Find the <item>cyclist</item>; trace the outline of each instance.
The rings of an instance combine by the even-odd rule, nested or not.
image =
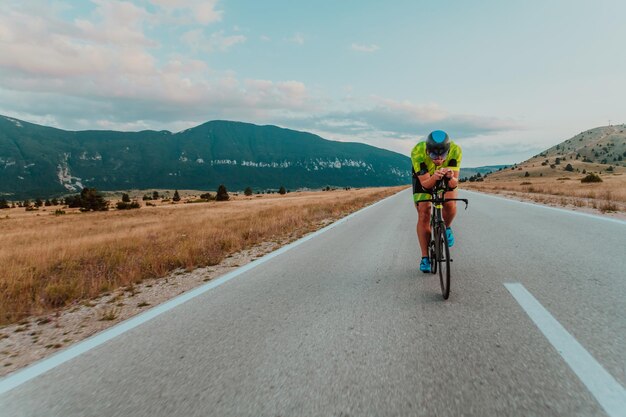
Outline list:
[[[428,245],[430,240],[431,230],[430,226],[431,204],[428,200],[432,198],[431,191],[439,180],[444,179],[448,189],[445,194],[445,198],[456,198],[462,151],[459,145],[450,140],[447,132],[436,130],[429,134],[426,140],[418,143],[412,150],[411,155],[413,170],[413,198],[418,214],[418,220],[416,229],[422,257],[420,263],[420,270],[426,273],[432,271],[428,254]],[[446,227],[446,234],[449,246],[452,247],[454,243],[454,236],[450,226],[456,214],[456,201],[445,202],[442,210],[442,214]]]

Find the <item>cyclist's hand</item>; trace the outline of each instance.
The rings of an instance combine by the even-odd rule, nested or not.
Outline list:
[[[453,174],[454,176],[453,170],[449,169],[447,169],[445,173],[445,177],[449,179],[453,177]]]
[[[434,176],[437,181],[441,180],[444,176],[445,175],[442,168],[439,170],[434,172],[433,176]]]

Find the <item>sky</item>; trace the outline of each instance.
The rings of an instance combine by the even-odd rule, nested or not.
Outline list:
[[[463,167],[517,163],[582,131],[599,126],[626,122],[625,1],[496,1],[396,0],[392,2],[357,0],[288,1],[284,0],[197,0],[77,1],[1,0],[0,5],[0,114],[68,130],[107,129],[133,131],[148,129],[178,131],[215,119],[275,125],[315,133],[327,139],[361,142],[409,155],[413,146],[433,130],[443,129],[463,148]]]

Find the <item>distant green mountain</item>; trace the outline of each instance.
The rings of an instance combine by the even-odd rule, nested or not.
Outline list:
[[[483,176],[490,173],[495,172],[501,169],[508,167],[508,165],[494,165],[492,166],[488,166],[469,168],[461,168],[459,176],[461,178],[468,178],[477,175],[479,172]]]
[[[157,189],[186,189],[215,190],[219,184],[225,184],[229,190],[243,190],[247,185],[255,189],[277,188],[282,185],[289,189],[331,186],[390,186],[410,183],[410,157],[364,144],[330,141],[312,134],[271,126],[263,126],[231,121],[212,121],[178,133],[163,131],[122,132],[112,131],[68,131],[34,124],[0,115],[0,196],[10,199],[56,196],[78,191],[85,187],[94,187],[100,190]]]

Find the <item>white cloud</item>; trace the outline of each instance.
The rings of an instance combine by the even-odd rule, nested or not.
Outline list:
[[[219,50],[220,51],[225,51],[234,45],[239,43],[243,43],[248,39],[243,35],[232,35],[228,36],[224,35],[224,31],[220,31],[213,33],[207,37],[204,33],[203,29],[195,29],[184,33],[181,37],[181,41],[188,45],[193,49],[208,52]]]
[[[295,33],[293,36],[287,39],[289,42],[294,43],[299,45],[303,45],[305,42],[305,36],[300,33]]]
[[[304,84],[297,81],[270,81],[238,78],[236,74],[226,71],[215,72],[203,61],[186,57],[183,51],[165,60],[156,56],[158,44],[146,36],[143,25],[155,17],[145,10],[130,3],[95,0],[96,7],[92,15],[69,22],[62,21],[53,14],[35,14],[18,6],[7,7],[0,17],[0,107],[5,113],[30,115],[29,120],[55,120],[63,127],[83,126],[82,120],[92,120],[94,124],[104,126],[108,122],[124,127],[149,121],[165,124],[185,120],[205,121],[210,118],[228,118],[258,120],[311,107],[313,102]],[[207,36],[202,28],[188,31],[182,37],[188,44],[201,46],[204,50],[223,51],[247,40],[243,34],[229,35],[220,30]],[[175,10],[184,7],[195,7],[197,3],[172,0],[154,0],[158,6]]]
[[[210,43],[218,49],[223,51],[228,49],[232,46],[239,43],[244,43],[247,38],[243,35],[238,35],[224,36],[223,30],[212,34],[209,39]]]
[[[218,0],[150,0],[151,3],[158,6],[171,18],[179,18],[184,21],[190,19],[200,24],[205,25],[216,22],[221,21],[223,17],[223,11],[216,9]]]
[[[352,43],[351,48],[353,50],[360,52],[372,53],[380,49],[378,45],[374,44],[366,45],[362,44]]]
[[[131,130],[148,128],[178,130],[212,119],[231,119],[262,123],[277,123],[287,127],[312,131],[330,139],[365,142],[377,146],[405,151],[420,136],[436,128],[447,130],[456,138],[480,137],[520,129],[515,121],[483,116],[451,113],[437,104],[421,104],[378,97],[357,98],[351,88],[344,89],[348,98],[333,99],[297,80],[242,79],[231,71],[215,71],[204,61],[186,56],[190,51],[224,51],[247,40],[241,32],[231,35],[219,30],[212,33],[200,24],[221,19],[222,12],[216,10],[217,1],[206,3],[213,12],[199,19],[200,14],[190,14],[200,2],[177,0],[150,0],[158,7],[145,9],[135,4],[118,1],[94,0],[95,8],[93,14],[65,22],[54,12],[45,14],[31,4],[29,8],[17,3],[9,3],[0,15],[0,113],[44,124],[73,129],[105,128]],[[192,21],[191,26],[176,27],[181,34],[187,28],[176,47],[183,47],[174,54],[158,56],[165,47],[147,36],[164,10],[171,19]],[[289,40],[301,46],[305,41],[305,37],[298,32]],[[480,151],[482,142],[466,142]],[[372,50],[375,45],[369,45],[363,51]],[[263,41],[270,41],[270,37],[260,36]]]
[[[143,10],[135,7],[116,7],[110,3],[105,8],[97,7],[97,15],[100,19],[95,22],[89,22],[78,20],[70,24],[50,18],[28,15],[18,10],[9,10],[0,16],[0,25],[3,29],[0,39],[0,72],[24,78],[28,76],[61,78],[106,73],[110,71],[125,71],[135,74],[152,71],[154,67],[154,59],[144,48],[157,44],[145,38],[141,30],[138,16],[143,15]],[[120,22],[125,22],[122,28]]]
[[[516,121],[485,116],[453,114],[436,104],[415,104],[408,101],[399,101],[373,96],[365,99],[353,99],[343,102],[334,102],[323,111],[319,110],[312,115],[296,114],[280,121],[283,125],[311,131],[323,137],[344,141],[357,141],[405,153],[409,152],[416,142],[433,130],[442,129],[448,132],[455,140],[459,140],[463,143],[471,138],[478,137],[487,137],[493,141],[493,135],[509,134],[525,129]],[[470,150],[473,146],[482,153],[486,147],[481,149],[478,142],[470,142]]]

